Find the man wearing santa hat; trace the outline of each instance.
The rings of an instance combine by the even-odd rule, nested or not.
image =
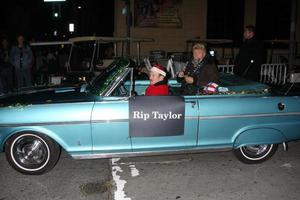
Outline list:
[[[150,75],[149,80],[150,78],[150,84],[146,90],[145,93],[145,95],[149,96],[160,95],[169,95],[169,89],[168,82],[166,77],[167,73],[165,67],[162,66],[158,64],[154,64],[150,71]]]

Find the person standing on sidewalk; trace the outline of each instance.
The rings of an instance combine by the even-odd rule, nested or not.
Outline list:
[[[2,38],[1,40],[0,55],[0,78],[1,82],[0,84],[2,87],[2,89],[0,89],[3,93],[7,93],[12,91],[13,89],[13,82],[14,78],[13,73],[13,67],[9,62],[9,43],[7,39],[6,38]]]
[[[236,58],[235,61],[234,73],[244,78],[256,81],[259,81],[261,64],[265,62],[266,57],[266,53],[264,48],[263,43],[256,38],[255,29],[256,28],[252,25],[247,25],[249,26],[245,26],[243,36],[244,39]]]
[[[16,84],[17,88],[32,86],[32,72],[33,58],[33,54],[31,49],[29,45],[27,45],[23,35],[19,35],[17,38],[17,45],[12,47],[9,58],[10,59],[10,63],[14,66],[15,70]]]

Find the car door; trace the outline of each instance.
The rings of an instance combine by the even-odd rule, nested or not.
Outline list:
[[[97,101],[96,101],[93,109],[91,119],[91,123],[93,146],[93,152],[96,153],[126,152],[131,150],[131,144],[129,135],[128,116],[128,97],[102,97]]]
[[[141,127],[138,129],[137,134],[141,133],[141,136],[131,135],[131,138],[133,151],[149,150],[183,148],[194,148],[197,144],[198,120],[198,107],[197,98],[191,96],[189,97],[181,97],[184,108],[183,129],[179,133],[173,134],[173,129],[171,129],[167,132],[159,126]],[[147,98],[150,98],[154,105],[154,109],[156,113],[160,111],[155,107],[161,104],[161,99],[164,98],[168,98],[168,97],[158,96],[154,97],[148,96],[143,96],[145,102]],[[173,107],[178,105],[178,103],[172,104],[172,97],[169,96],[171,100],[167,100],[169,105],[163,105],[160,107],[165,107],[169,106],[172,110]],[[180,122],[176,122],[170,125],[175,127],[173,128],[178,128]],[[151,130],[158,130],[158,135],[151,135]],[[144,134],[146,132],[150,133],[150,135]],[[143,119],[139,122],[142,123]],[[147,119],[147,116],[143,117]],[[161,129],[161,135],[159,133]],[[143,113],[145,116],[145,111]]]
[[[275,103],[271,106],[263,103],[267,98],[260,96],[234,96],[211,95],[207,96],[203,96],[198,99],[199,109],[199,127],[198,146],[202,148],[232,148],[234,142],[239,133],[243,132],[248,129],[255,129],[269,120],[267,116],[276,109]],[[264,125],[262,126],[266,127],[268,126]]]
[[[242,107],[240,98],[231,98],[223,97],[215,95],[211,95],[207,96],[203,96],[199,97],[198,101],[199,109],[199,125],[198,146],[202,148],[223,148],[232,147],[233,139],[235,132],[240,128],[243,123],[244,118],[239,118],[238,116]],[[246,103],[243,109],[247,109]],[[232,117],[230,116],[236,114]]]
[[[198,146],[202,148],[219,148],[228,147],[232,148],[235,145],[248,144],[279,143],[283,142],[282,138],[286,138],[288,140],[293,140],[299,138],[300,135],[297,126],[299,126],[299,97],[283,97],[255,95],[249,96],[245,95],[235,96],[224,96],[212,95],[209,97],[199,97],[199,129]],[[235,141],[238,140],[238,144]]]

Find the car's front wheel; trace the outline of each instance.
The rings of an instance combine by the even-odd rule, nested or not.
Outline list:
[[[58,160],[60,155],[60,148],[57,143],[47,136],[42,134],[36,133],[27,132],[24,132],[13,135],[7,141],[5,145],[5,151],[7,159],[11,166],[21,173],[35,175],[42,174],[48,171],[54,167]]]
[[[278,144],[264,144],[262,145],[255,145],[243,146],[239,148],[235,149],[234,148],[234,153],[237,158],[241,161],[248,164],[252,164],[261,163],[267,160],[273,156],[276,151],[278,147]]]

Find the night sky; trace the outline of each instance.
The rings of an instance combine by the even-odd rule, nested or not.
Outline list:
[[[114,28],[114,0],[69,0],[59,3],[61,6],[61,16],[56,19],[53,16],[53,3],[46,3],[42,0],[9,0],[1,1],[0,14],[0,37],[7,37],[11,40],[15,39],[17,34],[23,33],[29,40],[33,39],[37,41],[54,40],[65,40],[70,37],[96,34],[99,36],[113,36]],[[210,0],[208,4],[207,35],[208,38],[229,38],[241,41],[243,29],[244,0],[222,0],[223,4],[216,0]],[[291,4],[291,0],[260,0],[257,4],[257,12],[256,21],[258,38],[266,40],[275,39],[289,39]],[[75,23],[75,33],[70,35],[68,28],[68,23]],[[57,31],[57,35],[53,36],[55,31]],[[79,5],[82,9],[77,9]],[[238,6],[238,11],[235,10]],[[218,4],[221,6],[214,6]]]
[[[46,3],[41,0],[10,0],[8,1],[2,1],[0,9],[0,37],[8,37],[11,41],[20,33],[25,34],[29,40],[33,39],[37,41],[46,40],[60,40],[66,38],[66,39],[73,36],[88,35],[94,34],[104,36],[112,36],[114,29],[114,0],[69,0],[59,3],[61,6],[61,15],[57,18],[53,17],[53,3]],[[71,36],[68,30],[68,23],[75,23],[75,32]],[[57,31],[57,36],[54,36],[54,31]],[[58,6],[55,6],[54,10],[58,10]],[[78,6],[82,6],[79,10]]]

